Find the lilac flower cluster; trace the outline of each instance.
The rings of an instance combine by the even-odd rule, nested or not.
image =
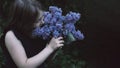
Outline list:
[[[42,39],[47,39],[53,37],[57,37],[61,36],[66,37],[70,32],[76,39],[80,40],[83,40],[84,39],[84,35],[82,34],[80,30],[76,30],[75,25],[75,24],[80,18],[80,13],[70,12],[68,13],[64,16],[63,17],[61,8],[59,8],[55,6],[51,6],[50,5],[49,10],[48,12],[44,12],[44,16],[43,14],[44,18],[43,20],[44,22],[44,26],[42,27],[38,27],[33,31],[33,35],[36,36],[44,38]]]

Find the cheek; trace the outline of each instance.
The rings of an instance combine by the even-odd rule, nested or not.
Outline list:
[[[43,25],[45,23],[42,21],[39,22],[34,24],[35,27],[39,27]]]
[[[42,16],[41,20],[34,24],[35,27],[39,27],[43,25],[44,23],[43,18]]]
[[[35,25],[40,26],[41,22],[39,22]]]
[[[37,27],[41,26],[41,22],[37,22],[39,23],[35,23],[35,27]]]

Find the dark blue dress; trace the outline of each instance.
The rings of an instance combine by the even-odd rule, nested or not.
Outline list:
[[[14,29],[12,29],[12,30],[17,38],[22,42],[24,48],[28,58],[29,58],[36,55],[37,54],[42,50],[43,50],[47,43],[47,41],[42,39],[38,38],[33,39],[29,37],[23,35],[16,30]],[[5,36],[2,36],[1,39],[1,45],[3,52],[5,56],[5,66],[4,64],[3,68],[17,68],[10,55],[8,51],[5,46],[4,39]],[[36,68],[44,68],[45,63],[44,63],[38,67]]]

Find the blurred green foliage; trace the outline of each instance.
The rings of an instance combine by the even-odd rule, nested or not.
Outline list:
[[[52,60],[49,62],[47,62],[46,67],[47,68],[57,68],[55,67],[60,68],[86,68],[87,63],[86,60],[81,57],[81,53],[79,47],[77,45],[73,44],[71,45],[65,46],[64,48],[58,51],[56,57]],[[79,22],[81,23],[76,24],[76,25],[78,29],[83,29],[80,27],[78,27],[82,25],[85,20],[85,9],[83,8],[84,4],[83,0],[38,0],[43,6],[44,10],[48,10],[48,7],[52,5],[54,5],[62,8],[62,9],[64,13],[62,14],[65,14],[69,12],[69,11],[73,11],[81,13],[81,17],[82,16]],[[3,32],[3,31],[5,27],[8,23],[8,19],[4,18],[4,20],[0,15],[0,37],[2,36]],[[3,6],[2,7],[4,13],[6,14],[8,12],[7,8],[8,10],[7,6],[9,5],[10,1],[11,0],[2,0],[1,2]],[[4,64],[3,55],[1,48],[0,49],[0,67],[2,63],[3,64]],[[75,46],[72,46],[73,45]],[[74,48],[76,49],[73,49]]]
[[[57,54],[51,61],[47,62],[46,67],[47,68],[57,68],[55,67],[60,68],[86,68],[86,64],[87,64],[85,60],[80,57],[77,56],[79,54],[76,54],[77,58],[76,56],[75,58],[75,53],[76,53],[78,52],[69,53],[71,54],[64,52],[67,51],[63,49],[65,48],[61,49],[57,52]],[[74,53],[74,54],[73,55],[73,53]]]

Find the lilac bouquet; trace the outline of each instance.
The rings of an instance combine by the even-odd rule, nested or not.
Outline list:
[[[63,36],[64,38],[68,38],[70,40],[77,40],[75,39],[79,40],[83,40],[84,38],[83,32],[82,34],[80,30],[76,30],[75,25],[75,24],[80,18],[80,13],[76,13],[71,11],[72,12],[67,13],[64,17],[64,15],[62,15],[62,11],[61,8],[59,8],[55,6],[51,6],[50,5],[49,10],[50,11],[44,12],[43,16],[45,17],[43,19],[44,23],[42,27],[37,27],[37,28],[33,30],[33,36],[36,36],[41,37],[45,40],[50,38],[53,37],[58,38],[56,37]]]

